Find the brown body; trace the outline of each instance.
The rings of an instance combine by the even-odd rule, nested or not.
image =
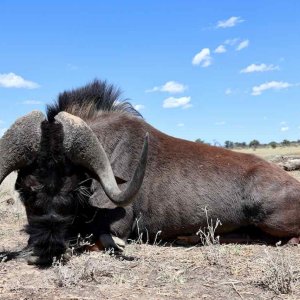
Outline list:
[[[239,153],[217,147],[187,141],[169,136],[157,130],[142,120],[125,114],[113,113],[103,113],[98,120],[87,122],[101,142],[110,159],[115,176],[127,181],[132,176],[145,133],[149,132],[149,145],[148,162],[144,180],[134,202],[126,208],[126,216],[122,219],[111,224],[111,232],[123,238],[127,238],[130,234],[134,223],[138,220],[139,231],[146,231],[152,240],[160,230],[162,238],[170,239],[182,235],[191,235],[196,233],[199,228],[207,225],[204,209],[208,208],[208,216],[214,220],[219,219],[222,223],[220,230],[224,232],[233,230],[243,226],[253,225],[276,237],[300,237],[300,183],[280,168],[253,155]],[[97,207],[114,207],[99,187],[90,201],[98,203]]]

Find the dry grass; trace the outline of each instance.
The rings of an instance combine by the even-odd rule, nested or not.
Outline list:
[[[263,158],[268,159],[275,155],[300,155],[300,147],[294,146],[290,146],[292,147],[278,147],[274,149],[270,147],[264,148],[257,148],[256,150],[250,149],[252,148],[242,149],[234,149],[234,151],[246,153],[254,154]]]
[[[209,218],[207,209],[206,206],[203,210],[206,216],[206,218],[207,226],[204,228],[200,228],[198,232],[196,234],[198,235],[202,245],[202,251],[205,257],[211,266],[212,265],[221,265],[223,261],[222,258],[222,247],[220,247],[220,241],[219,236],[216,235],[216,231],[218,227],[222,225],[219,219],[218,219],[214,222],[213,220]]]
[[[79,256],[73,256],[68,264],[64,265],[56,261],[51,268],[43,269],[27,265],[25,259],[21,258],[0,263],[0,299],[155,299],[300,299],[299,273],[300,259],[299,247],[273,247],[262,245],[220,245],[214,231],[216,223],[210,221],[208,212],[208,230],[202,229],[205,247],[186,247],[164,246],[159,244],[159,233],[157,239],[157,245],[143,244],[140,239],[127,245],[123,256],[100,252],[84,253]],[[12,187],[15,178],[11,175],[0,189],[3,197],[0,201],[1,228],[0,226],[1,251],[8,251],[19,250],[26,245],[27,237],[21,230],[26,222],[24,210],[18,200],[13,203],[5,201],[15,196]]]
[[[291,294],[295,291],[295,287],[298,285],[300,277],[300,269],[299,265],[293,265],[292,260],[290,253],[287,249],[282,247],[277,247],[271,254],[266,248],[265,251],[266,257],[262,260],[262,264],[265,266],[262,278],[257,282],[257,283],[266,288],[269,289],[278,295],[281,294]]]

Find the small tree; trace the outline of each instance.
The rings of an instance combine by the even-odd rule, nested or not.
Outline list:
[[[289,140],[285,139],[284,139],[281,144],[283,145],[281,146],[290,146],[291,142]]]
[[[273,150],[274,149],[277,147],[277,143],[274,141],[270,142],[269,144]]]
[[[235,148],[246,148],[247,146],[246,142],[235,142],[234,145]]]
[[[229,140],[225,141],[224,146],[225,144],[225,148],[229,148],[227,149],[232,148],[234,147],[234,143],[231,141],[227,141]]]
[[[205,141],[200,138],[199,138],[194,141],[197,143],[205,143]]]
[[[257,140],[256,139],[252,140],[249,144],[249,147],[252,148],[254,149],[252,150],[256,150],[257,148],[260,144],[261,143]]]

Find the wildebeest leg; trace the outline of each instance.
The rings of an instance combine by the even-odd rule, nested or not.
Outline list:
[[[100,209],[91,224],[92,232],[96,240],[94,245],[87,247],[88,250],[93,251],[99,251],[107,249],[114,249],[114,251],[122,252],[125,247],[125,243],[130,233],[130,217],[131,213],[130,210],[125,210],[124,208],[116,207],[110,208]]]
[[[121,251],[121,252],[124,250],[125,246],[125,242],[120,238],[111,234],[103,234],[99,236],[99,240],[105,249],[108,249],[113,248],[114,250]]]
[[[125,246],[125,242],[131,233],[133,220],[134,219],[133,214],[132,206],[130,205],[126,207],[118,207],[114,204],[108,198],[101,187],[100,189],[98,183],[95,183],[96,190],[89,200],[90,204],[95,207],[99,208],[98,212],[92,223],[92,229],[96,229],[96,231],[92,230],[94,237],[98,238],[99,249],[104,248],[113,248],[122,252]],[[120,186],[121,190],[122,188],[121,184]]]

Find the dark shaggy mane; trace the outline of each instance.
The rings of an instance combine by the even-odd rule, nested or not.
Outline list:
[[[47,106],[47,117],[50,122],[54,121],[54,117],[61,111],[65,111],[81,118],[84,120],[91,119],[98,116],[101,111],[112,111],[125,112],[135,116],[141,117],[141,115],[125,98],[124,100],[120,99],[121,91],[105,81],[101,81],[97,79],[83,87],[64,92],[58,95],[58,100],[54,103]]]

